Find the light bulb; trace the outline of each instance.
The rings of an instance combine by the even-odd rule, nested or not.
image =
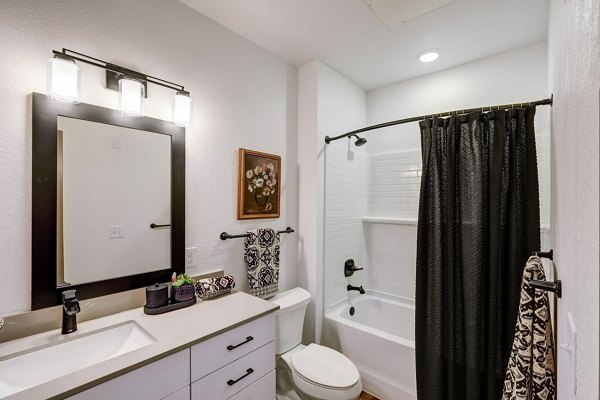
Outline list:
[[[144,86],[140,81],[126,77],[119,80],[119,109],[122,113],[139,117],[143,115]]]
[[[192,121],[192,100],[188,92],[178,91],[172,98],[172,121],[177,125],[182,126],[191,125]]]
[[[75,103],[79,103],[80,99],[80,67],[72,60],[59,57],[55,57],[48,60],[47,69],[47,97],[64,102]]]
[[[432,62],[438,59],[440,55],[440,50],[438,49],[428,49],[418,54],[418,57],[421,62],[426,63]]]

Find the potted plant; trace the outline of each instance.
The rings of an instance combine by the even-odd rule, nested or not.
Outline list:
[[[178,277],[174,272],[172,279],[171,297],[172,301],[177,302],[182,302],[192,300],[195,296],[195,292],[194,279],[186,274],[180,274]]]

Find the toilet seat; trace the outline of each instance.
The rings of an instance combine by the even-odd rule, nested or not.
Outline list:
[[[324,388],[335,389],[347,389],[352,387],[359,381],[360,375],[355,365],[344,355],[330,348],[312,343],[300,351],[292,355],[291,361],[293,372],[303,379],[313,384]]]

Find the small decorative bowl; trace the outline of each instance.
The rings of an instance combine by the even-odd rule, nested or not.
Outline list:
[[[171,300],[177,302],[181,302],[188,301],[195,297],[195,288],[193,284],[184,284],[178,287],[172,286],[171,289]]]

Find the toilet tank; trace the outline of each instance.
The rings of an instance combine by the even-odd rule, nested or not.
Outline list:
[[[276,313],[276,354],[279,355],[288,351],[301,343],[305,313],[311,297],[310,292],[298,287],[278,294],[268,300],[280,306],[280,308]]]

